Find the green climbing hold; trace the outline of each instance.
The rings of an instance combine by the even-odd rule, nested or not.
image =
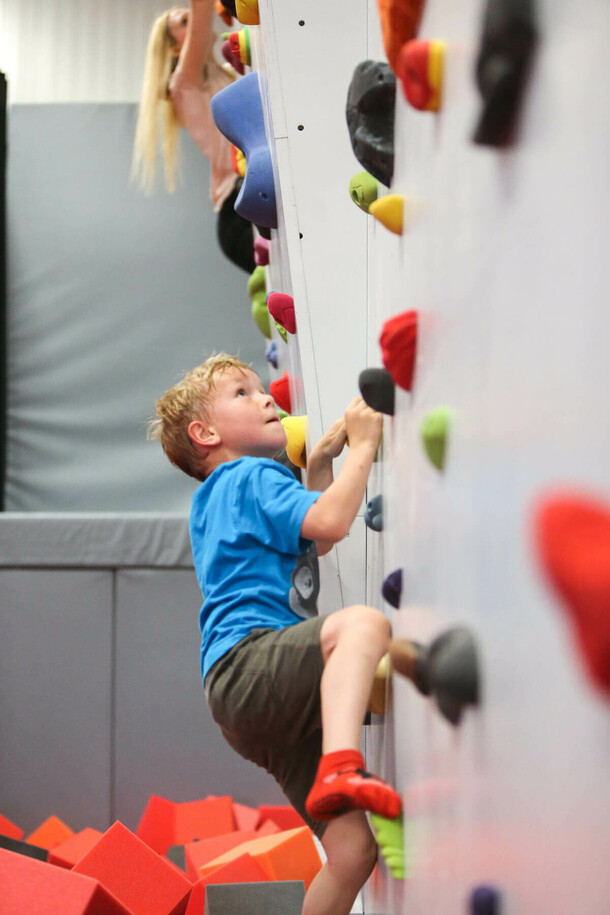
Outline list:
[[[284,342],[287,342],[287,332],[286,330],[279,322],[275,321],[275,325],[278,331]]]
[[[420,427],[420,433],[425,452],[432,463],[438,470],[443,470],[445,462],[447,441],[451,416],[451,412],[448,406],[440,406],[429,412],[423,420]]]
[[[395,819],[388,819],[371,812],[370,819],[378,846],[392,876],[396,879],[402,880],[406,877],[405,856],[404,825],[402,816]]]
[[[252,297],[255,293],[266,290],[265,268],[262,266],[257,266],[251,274],[248,281],[247,288],[249,296]]]
[[[266,281],[265,268],[262,266],[257,266],[250,276],[247,286],[248,293],[251,300],[252,308],[252,316],[257,326],[261,332],[267,339],[271,338],[270,318],[266,301]]]
[[[349,187],[350,197],[359,208],[368,213],[370,204],[377,200],[378,194],[378,181],[368,171],[362,171],[353,175],[350,180]]]

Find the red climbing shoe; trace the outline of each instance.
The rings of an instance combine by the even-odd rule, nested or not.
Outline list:
[[[401,798],[393,788],[381,779],[365,770],[362,754],[351,749],[328,754],[321,758],[314,784],[305,803],[307,813],[313,818],[319,821],[326,821],[355,809],[367,810],[389,819],[399,816],[402,806]]]

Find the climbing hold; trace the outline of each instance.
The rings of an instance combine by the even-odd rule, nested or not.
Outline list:
[[[476,80],[483,103],[481,113],[473,137],[475,143],[494,147],[506,145],[511,142],[520,101],[537,42],[537,29],[535,11],[535,0],[487,0],[480,47],[475,70]]]
[[[396,671],[411,680],[423,695],[433,695],[440,713],[453,725],[459,724],[465,707],[479,705],[479,676],[477,650],[472,634],[466,627],[454,627],[437,636],[427,649],[419,644],[408,640],[393,640],[390,645],[390,661]]]
[[[272,317],[290,334],[296,334],[296,320],[293,297],[287,294],[278,292],[270,292],[267,298],[267,306]]]
[[[380,222],[390,231],[397,235],[403,235],[403,224],[404,196],[393,194],[389,194],[374,201],[369,207],[369,212],[374,218]]]
[[[254,241],[254,257],[255,263],[259,266],[267,266],[269,263],[269,241],[261,236],[257,236]]]
[[[252,72],[235,81],[214,95],[211,101],[211,111],[215,124],[226,138],[244,152],[246,160],[246,173],[234,207],[241,216],[258,226],[277,228],[277,209],[271,157],[266,137],[258,73]]]
[[[230,64],[239,75],[243,75],[245,72],[244,64],[240,61],[239,56],[235,54],[233,49],[229,40],[227,39],[222,43],[221,50],[223,56],[226,62]]]
[[[246,164],[245,157],[242,151],[232,144],[230,145],[231,156],[231,161],[233,169],[242,179],[245,175],[246,169]]]
[[[378,195],[378,181],[368,171],[360,171],[353,175],[350,180],[349,187],[350,197],[362,211],[368,212],[370,204],[376,200]]]
[[[442,86],[444,57],[446,46],[444,42],[436,40],[423,41],[419,40],[411,40],[404,45],[400,52],[397,62],[397,75],[401,81],[405,98],[413,107],[419,110],[438,111],[440,107]]]
[[[396,879],[403,880],[406,874],[405,859],[404,824],[402,815],[394,819],[388,819],[374,813],[370,813],[369,817],[378,846],[392,876]]]
[[[251,65],[251,54],[249,28],[246,26],[241,30],[230,33],[228,39],[232,53],[242,65]]]
[[[268,344],[265,352],[265,356],[268,362],[276,369],[278,368],[278,362],[277,345],[275,340],[268,342]]]
[[[288,457],[294,465],[306,470],[307,462],[307,457],[306,446],[308,431],[308,425],[307,416],[286,416],[281,421],[287,436],[286,452]]]
[[[390,373],[395,383],[407,391],[411,391],[413,382],[417,345],[417,335],[418,313],[414,309],[398,314],[384,323],[380,337],[380,344],[383,364]]]
[[[269,314],[266,302],[266,284],[265,271],[263,267],[256,267],[249,278],[247,285],[248,294],[251,300],[252,308],[252,315],[255,322],[260,331],[268,340],[271,336]]]
[[[395,403],[395,386],[390,374],[385,368],[369,368],[362,371],[359,376],[358,383],[361,394],[368,406],[377,411],[389,415],[394,415]]]
[[[425,0],[377,0],[385,53],[391,67],[396,73],[397,58],[402,46],[417,35]]]
[[[396,86],[396,78],[386,63],[373,61],[364,61],[356,67],[348,91],[346,115],[352,149],[357,159],[368,172],[388,187],[391,183],[394,166],[394,117]]]
[[[387,653],[380,661],[377,666],[368,704],[368,711],[374,714],[383,715],[386,709],[386,695],[387,683],[390,675],[389,657]]]
[[[500,909],[501,899],[499,891],[494,887],[486,885],[482,885],[475,888],[471,893],[469,909],[470,915],[500,915]]]
[[[597,688],[606,694],[610,693],[610,507],[590,497],[568,492],[550,495],[540,500],[535,509],[534,525],[539,558],[552,586],[561,598],[574,629],[578,649],[585,669]]]
[[[256,25],[260,23],[258,0],[235,0],[236,18],[242,23],[248,25]]]
[[[235,12],[235,8],[233,0],[226,0],[226,2],[222,2],[222,0],[215,0],[214,8],[216,13],[226,25],[231,26]]]
[[[368,501],[364,515],[365,524],[371,529],[377,532],[383,531],[383,502],[382,495],[379,494]]]
[[[403,579],[403,570],[399,568],[390,573],[385,579],[382,585],[382,594],[385,600],[394,608],[399,609],[401,600]]]
[[[451,415],[448,407],[440,406],[429,412],[423,420],[420,429],[420,433],[425,451],[432,464],[439,470],[443,470],[445,462],[448,436]]]
[[[290,377],[287,371],[283,371],[285,372],[277,379],[271,382],[269,386],[269,391],[275,402],[280,409],[285,410],[288,414],[292,413],[292,409],[290,389]]]

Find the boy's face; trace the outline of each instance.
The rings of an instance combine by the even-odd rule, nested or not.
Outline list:
[[[273,457],[286,446],[286,434],[277,414],[272,396],[266,393],[259,377],[253,371],[234,368],[227,368],[216,381],[209,422],[209,426],[216,434],[229,455],[264,457]]]

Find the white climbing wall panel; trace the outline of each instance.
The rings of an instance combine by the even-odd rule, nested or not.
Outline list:
[[[442,110],[437,114],[417,112],[397,93],[394,193],[406,195],[406,232],[398,239],[356,208],[347,195],[348,178],[361,167],[351,152],[343,110],[354,65],[368,58],[383,59],[374,2],[350,5],[260,0],[259,62],[268,82],[269,115],[282,205],[276,287],[294,294],[299,329],[280,366],[302,374],[300,408],[308,411],[313,441],[357,392],[357,376],[365,365],[381,365],[376,339],[384,320],[409,308],[420,312],[420,338],[413,396],[397,391],[397,417],[386,422],[384,465],[375,469],[370,492],[385,491],[385,532],[368,535],[367,563],[362,522],[326,568],[328,609],[357,600],[366,588],[370,602],[382,607],[379,583],[393,568],[404,568],[402,607],[393,617],[395,635],[427,642],[447,627],[465,623],[477,637],[482,677],[482,704],[453,729],[407,681],[394,676],[391,714],[373,731],[372,754],[382,774],[395,778],[405,800],[409,880],[395,882],[384,868],[365,893],[365,911],[379,915],[453,915],[468,912],[472,888],[488,883],[500,890],[503,914],[604,915],[610,911],[610,708],[585,676],[566,618],[539,570],[533,542],[532,509],[538,494],[567,485],[610,499],[610,308],[609,207],[610,95],[607,50],[610,39],[610,5],[604,0],[538,0],[540,42],[521,107],[516,143],[503,152],[471,144],[480,101],[473,78],[484,0],[428,0],[419,36],[447,42]],[[431,466],[421,447],[418,427],[430,408],[447,404],[453,416],[444,473]]]

